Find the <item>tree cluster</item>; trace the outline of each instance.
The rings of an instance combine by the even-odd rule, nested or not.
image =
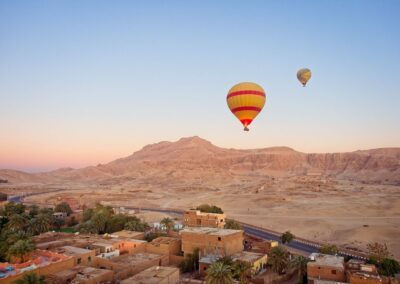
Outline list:
[[[379,274],[386,276],[392,276],[392,278],[396,274],[400,272],[400,266],[399,262],[391,257],[392,256],[388,249],[386,244],[382,244],[375,242],[376,243],[371,243],[366,246],[369,252],[369,263],[376,265],[378,269]]]
[[[67,214],[68,217],[73,212],[70,206],[67,202],[61,202],[61,203],[56,205],[54,209],[54,212],[62,212]]]
[[[27,256],[36,248],[31,240],[32,236],[51,230],[60,226],[60,220],[54,218],[52,209],[46,208],[40,208],[35,205],[28,207],[22,204],[18,204],[13,202],[8,202],[1,210],[0,215],[2,216],[0,224],[0,261],[6,261],[10,260],[21,261],[25,261]]]
[[[200,210],[201,212],[210,213],[215,213],[222,214],[224,213],[221,208],[214,205],[204,204],[202,204],[196,208],[196,210]]]
[[[149,227],[148,223],[143,222],[135,216],[130,216],[122,214],[115,214],[113,210],[110,206],[105,206],[98,203],[95,208],[89,208],[84,210],[83,215],[83,223],[79,225],[78,230],[85,233],[92,233],[99,234],[112,233],[126,229],[126,230],[137,231],[146,231]]]

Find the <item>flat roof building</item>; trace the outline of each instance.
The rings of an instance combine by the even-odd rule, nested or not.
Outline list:
[[[308,262],[307,267],[308,283],[312,284],[316,283],[321,280],[325,281],[340,282],[346,282],[344,258],[340,256],[336,256],[316,253],[310,254],[310,259],[313,261]]]
[[[37,274],[46,276],[51,273],[71,268],[74,266],[74,261],[72,257],[64,255],[49,251],[35,250],[32,254],[29,261],[22,263],[17,264],[5,263],[0,263],[0,284],[6,284],[13,283],[17,280],[23,277],[24,274],[28,272],[33,272]]]
[[[144,240],[144,232],[131,231],[127,230],[124,230],[120,231],[112,233],[112,236],[116,236],[120,238],[130,239],[143,240]]]
[[[235,253],[243,251],[243,231],[241,230],[221,229],[217,228],[197,227],[189,227],[179,232],[182,238],[182,250],[184,253],[184,255],[192,254],[195,249],[199,249],[201,256],[212,254],[224,256],[229,256]]]
[[[181,252],[182,242],[180,239],[171,237],[159,237],[146,244],[146,252],[167,255],[179,255]]]
[[[115,279],[120,280],[125,279],[138,273],[152,266],[161,266],[169,264],[169,255],[164,255],[149,253],[137,253],[131,254],[123,255],[109,259],[97,259],[97,267],[99,268],[113,270],[115,273]]]
[[[225,224],[226,215],[223,213],[222,214],[216,213],[210,213],[202,212],[199,210],[195,210],[191,210],[185,211],[183,219],[184,223],[185,226],[190,227],[207,227],[224,228]]]
[[[252,273],[255,275],[261,272],[266,268],[267,264],[267,255],[263,254],[245,251],[241,251],[230,256],[234,262],[237,261],[241,261],[250,264],[252,268]],[[199,270],[200,274],[204,276],[206,273],[206,271],[210,265],[219,260],[223,256],[215,254],[206,255],[201,257],[199,261]]]
[[[61,271],[50,274],[46,277],[46,283],[53,284],[65,284],[70,283],[89,284],[110,282],[113,281],[114,272],[110,270],[104,269],[100,269],[92,267],[81,266],[77,266],[73,268]]]
[[[54,251],[60,254],[61,254],[72,257],[74,260],[74,265],[92,265],[92,261],[93,262],[96,255],[96,251],[94,250],[86,249],[77,247],[69,246],[62,246],[64,247],[59,247],[54,249]]]
[[[266,254],[257,253],[253,252],[246,251],[242,251],[231,255],[232,260],[235,261],[241,261],[247,263],[251,265],[253,274],[257,274],[261,272],[265,269],[266,269],[267,263],[268,258]]]
[[[179,283],[180,274],[178,268],[174,267],[153,266],[139,273],[134,276],[127,279],[121,281],[121,284],[174,284]]]

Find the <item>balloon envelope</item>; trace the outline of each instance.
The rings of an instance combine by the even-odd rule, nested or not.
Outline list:
[[[228,93],[227,98],[227,102],[228,106],[231,111],[239,120],[243,124],[245,132],[249,130],[248,127],[263,108],[265,104],[266,99],[266,95],[264,89],[259,85],[255,83],[248,82],[244,82],[236,85],[231,88]]]
[[[307,68],[302,68],[297,72],[297,76],[298,80],[302,83],[303,86],[305,86],[311,77],[311,70]]]

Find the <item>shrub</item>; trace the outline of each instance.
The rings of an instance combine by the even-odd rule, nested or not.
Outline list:
[[[243,228],[241,224],[234,220],[230,219],[228,220],[227,220],[225,225],[224,228],[227,229],[242,230]]]
[[[214,205],[204,204],[202,204],[196,208],[196,210],[200,210],[202,212],[210,213],[214,213],[223,214],[224,213],[222,209],[221,208]]]

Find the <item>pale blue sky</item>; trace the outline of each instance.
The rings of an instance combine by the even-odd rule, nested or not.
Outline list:
[[[222,147],[248,148],[284,145],[306,152],[334,152],[381,147],[400,146],[400,94],[398,85],[400,78],[400,1],[343,1],[52,1],[2,1],[0,6],[0,168],[14,168],[31,171],[44,170],[67,166],[77,167],[109,161],[129,154],[147,144],[165,140],[176,140],[183,136],[198,135]],[[240,124],[227,108],[225,98],[230,86],[242,81],[253,81],[263,86],[267,94],[267,102],[263,111],[252,124],[250,132],[244,133]],[[309,67],[314,72],[308,87],[302,88],[295,78],[300,67]]]

